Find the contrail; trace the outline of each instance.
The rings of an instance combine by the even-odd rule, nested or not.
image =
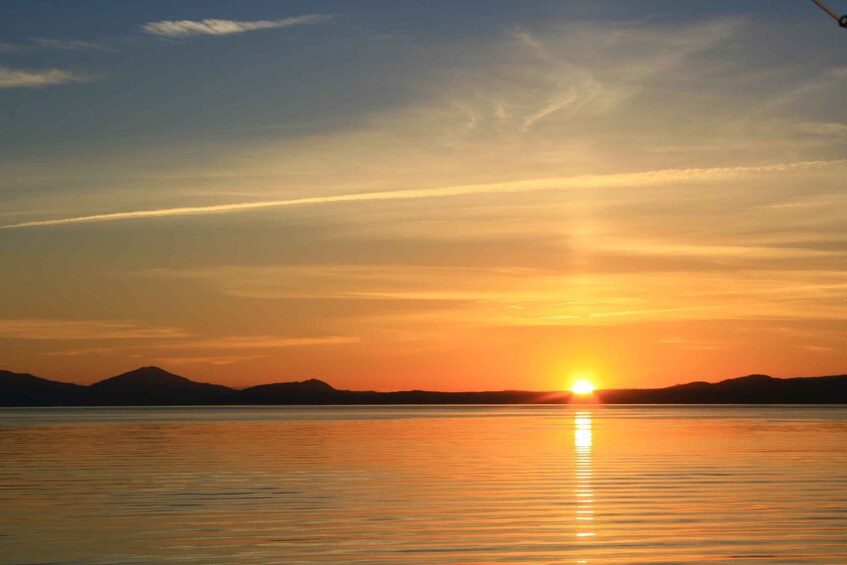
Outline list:
[[[550,190],[564,190],[602,188],[626,188],[663,185],[673,183],[704,182],[732,179],[753,174],[794,171],[844,165],[847,160],[811,161],[772,165],[712,168],[671,169],[640,172],[546,178],[488,184],[458,185],[454,186],[404,190],[382,191],[353,194],[307,197],[293,199],[260,201],[213,205],[118,212],[54,219],[38,220],[2,225],[0,229],[10,229],[132,219],[226,213],[267,208],[366,201],[436,198],[477,194],[517,193]]]

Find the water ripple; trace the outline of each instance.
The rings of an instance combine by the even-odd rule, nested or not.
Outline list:
[[[434,407],[285,407],[1,409],[0,419],[0,563],[30,564],[241,563],[597,563],[847,563],[847,409],[835,407],[608,407],[582,406]]]

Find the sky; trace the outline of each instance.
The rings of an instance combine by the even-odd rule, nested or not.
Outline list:
[[[786,377],[847,372],[847,98],[846,31],[809,1],[617,1],[356,2],[272,1],[53,2],[0,0],[0,314],[0,368],[86,384],[144,365],[157,365],[190,378],[235,386],[314,378],[348,389],[554,390],[586,377],[602,388],[659,386],[761,373]]]

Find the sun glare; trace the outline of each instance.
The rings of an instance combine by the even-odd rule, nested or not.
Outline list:
[[[571,390],[574,394],[581,395],[586,395],[590,394],[594,392],[595,388],[593,384],[586,380],[579,380],[572,385]]]

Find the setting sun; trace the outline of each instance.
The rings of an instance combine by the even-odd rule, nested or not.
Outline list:
[[[571,390],[574,394],[581,395],[587,395],[593,393],[595,389],[594,385],[590,382],[586,380],[579,380],[572,385]]]

